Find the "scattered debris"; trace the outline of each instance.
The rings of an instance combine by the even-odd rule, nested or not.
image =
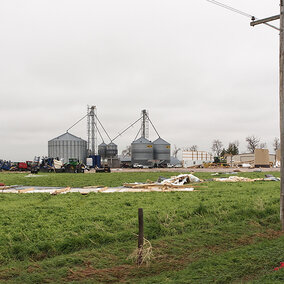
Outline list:
[[[202,181],[197,177],[191,174],[180,174],[182,175],[175,176],[168,179],[163,180],[161,183],[161,184],[174,185],[184,185],[186,183],[198,183]]]
[[[137,248],[126,258],[131,260],[134,262],[138,261],[137,260],[137,257],[138,253],[142,250],[142,261],[140,265],[140,266],[144,263],[147,265],[145,266],[149,266],[151,261],[153,257],[153,251],[152,246],[150,242],[150,241],[145,238],[144,237],[142,249],[140,248]]]
[[[269,174],[265,175],[265,176],[264,180],[267,181],[280,181],[280,178],[275,177],[272,175]]]
[[[50,193],[51,195],[55,195],[59,194],[66,193],[72,189],[69,187],[67,187],[65,188],[58,189]]]
[[[243,163],[241,166],[243,167],[241,168],[252,168],[253,166],[251,164],[247,163]]]
[[[284,262],[280,262],[280,266],[279,267],[275,267],[274,270],[275,271],[280,270],[278,269],[284,268]]]
[[[246,182],[263,181],[280,181],[280,178],[277,178],[273,176],[272,177],[260,178],[256,178],[254,179],[242,177],[236,176],[231,176],[227,178],[215,178],[212,180],[216,181],[223,182]]]
[[[104,187],[99,185],[94,185],[92,186],[86,186],[82,188],[87,189],[99,188]]]
[[[33,191],[35,189],[32,187],[30,188],[22,189],[18,190],[18,193],[26,193],[30,191]]]
[[[27,178],[32,177],[42,177],[47,175],[45,175],[31,174],[29,174],[24,177],[29,177]]]
[[[191,174],[183,174],[169,178],[159,177],[157,182],[154,183],[150,181],[147,183],[126,183],[122,185],[126,188],[129,188],[137,190],[150,191],[193,191],[195,187],[198,187],[196,185],[188,187],[188,183],[197,183],[201,182],[201,180],[195,176]]]

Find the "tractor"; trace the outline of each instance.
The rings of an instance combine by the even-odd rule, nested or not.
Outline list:
[[[79,160],[74,158],[70,158],[68,163],[64,164],[64,168],[66,173],[84,173],[85,167],[85,165],[84,164],[79,162]]]

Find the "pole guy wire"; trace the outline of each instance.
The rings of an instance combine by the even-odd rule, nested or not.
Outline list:
[[[223,8],[239,14],[249,18],[254,21],[255,20],[256,20],[259,19],[254,16],[242,11],[225,4],[222,3],[218,1],[212,0],[206,0],[206,1],[221,7]],[[268,23],[263,23],[266,25],[270,27],[279,31],[281,30],[275,26]]]

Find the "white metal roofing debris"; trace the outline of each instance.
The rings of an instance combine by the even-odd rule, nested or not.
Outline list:
[[[236,176],[231,176],[227,178],[216,178],[212,179],[215,181],[224,182],[246,182],[263,181],[280,181],[280,178],[272,176],[270,176],[263,178],[256,178],[254,179],[242,177]]]
[[[97,193],[116,193],[121,192],[119,193],[128,192],[151,192],[155,191],[159,192],[163,192],[165,190],[162,188],[153,188],[149,189],[141,188],[134,188],[118,187],[108,188],[104,187],[84,188],[72,188],[68,189],[63,187],[42,187],[14,186],[16,187],[5,189],[0,189],[0,193],[44,193],[57,194],[76,193],[87,194],[92,192]],[[171,191],[192,191],[195,189],[193,188],[172,188]],[[62,191],[59,190],[63,190],[66,189],[68,190]]]
[[[184,185],[186,183],[197,183],[202,181],[197,177],[191,174],[180,174],[180,175],[172,177],[164,180],[160,183],[163,184],[180,185]]]

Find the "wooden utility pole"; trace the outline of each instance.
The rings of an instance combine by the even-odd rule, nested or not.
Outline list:
[[[279,81],[280,83],[279,88],[279,92],[280,114],[280,134],[281,168],[281,179],[280,184],[281,182],[280,204],[280,214],[282,229],[283,232],[284,230],[284,104],[284,50],[284,33],[283,35],[284,29],[284,11],[283,0],[280,0],[280,56],[279,61],[280,75]]]
[[[280,217],[281,221],[282,231],[284,231],[284,33],[283,35],[284,29],[284,8],[283,4],[284,0],[280,0],[280,15],[274,16],[264,19],[255,21],[253,20],[250,25],[253,26],[260,24],[266,24],[271,21],[276,20],[280,18],[280,38],[279,49],[280,47],[279,56],[279,96],[280,126],[280,138],[281,160],[281,167],[280,172],[281,176],[280,187]]]

